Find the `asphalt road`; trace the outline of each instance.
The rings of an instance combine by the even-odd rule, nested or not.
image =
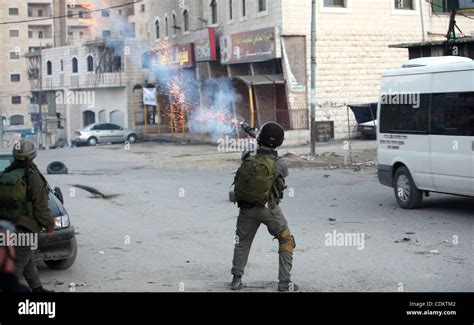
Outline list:
[[[180,291],[229,291],[229,286],[237,208],[227,200],[239,154],[217,154],[212,146],[182,146],[158,144],[140,144],[127,151],[121,146],[69,149],[41,152],[38,159],[39,167],[44,171],[48,162],[60,160],[68,165],[71,175],[47,177],[51,184],[61,186],[66,200],[65,205],[76,228],[79,250],[77,261],[71,269],[64,271],[52,271],[41,265],[41,275],[45,286],[60,291],[68,291],[69,283],[74,283],[77,291],[175,292]],[[360,170],[293,169],[287,182],[293,196],[285,198],[282,207],[296,240],[293,279],[304,291],[329,292],[371,292],[422,291],[427,292],[474,291],[473,252],[474,199],[435,194],[426,200],[423,209],[408,211],[400,209],[396,204],[392,190],[378,184],[375,168]],[[275,291],[277,284],[278,245],[262,225],[253,245],[244,282],[244,291]],[[363,246],[328,246],[327,236],[335,231],[339,234],[353,234],[363,236]],[[77,184],[90,186],[113,198],[107,199],[93,199],[89,193],[71,186]]]

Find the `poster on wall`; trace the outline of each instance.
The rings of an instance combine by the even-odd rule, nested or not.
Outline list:
[[[277,58],[276,43],[276,34],[274,28],[268,28],[254,31],[246,32],[223,36],[220,37],[221,63],[224,64],[231,64],[266,61]]]
[[[156,92],[156,88],[143,88],[143,99],[144,105],[156,106],[157,104]]]

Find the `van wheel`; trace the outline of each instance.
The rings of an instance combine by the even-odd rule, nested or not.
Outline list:
[[[415,209],[420,207],[422,202],[423,196],[423,192],[417,188],[409,171],[406,167],[400,167],[396,172],[394,178],[394,188],[395,196],[399,205],[404,209]]]

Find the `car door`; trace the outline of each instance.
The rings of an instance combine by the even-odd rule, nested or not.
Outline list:
[[[443,93],[433,94],[432,100],[431,123],[431,160],[434,184],[437,191],[454,194],[465,195],[474,195],[474,164],[473,160],[474,142],[474,92],[454,92],[452,93]]]
[[[98,142],[102,143],[106,143],[110,141],[110,135],[107,129],[107,128],[106,124],[97,124],[93,129],[94,136],[98,139]]]
[[[121,142],[125,141],[125,132],[122,127],[119,126],[115,124],[107,124],[110,126],[108,126],[110,130],[111,142]]]

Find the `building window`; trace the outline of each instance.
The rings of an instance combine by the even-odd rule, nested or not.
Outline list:
[[[20,104],[21,104],[22,100],[21,101],[21,96],[12,96],[11,99],[11,103],[15,105]]]
[[[19,37],[19,30],[11,30],[9,31],[9,35],[11,38],[15,38]]]
[[[146,52],[142,54],[142,69],[149,69],[150,66],[151,56],[149,52]]]
[[[178,26],[177,25],[177,21],[176,14],[173,13],[172,17],[173,23],[172,27],[173,31],[173,36],[176,36],[177,34],[177,30]]]
[[[24,125],[24,116],[22,115],[12,115],[10,119],[10,125],[13,126],[17,126]]]
[[[10,119],[10,125],[13,126],[17,126],[24,125],[24,116],[22,115],[12,115]]]
[[[118,10],[118,15],[120,15],[121,16],[123,12],[122,10]]]
[[[184,32],[189,32],[190,28],[189,23],[189,12],[188,10],[184,10],[183,13],[183,22]]]
[[[247,0],[241,0],[241,14],[244,19],[247,15]]]
[[[21,81],[21,77],[20,74],[11,74],[10,76],[11,82],[19,82]]]
[[[10,52],[10,60],[19,60],[20,58],[20,53],[15,51],[11,51],[13,52]]]
[[[145,4],[143,4],[140,6],[140,10],[143,14],[144,13],[146,8]]]
[[[414,8],[413,0],[395,0],[395,9],[406,10],[413,10]]]
[[[345,0],[324,0],[324,7],[346,7],[345,2]]]
[[[216,0],[212,0],[210,4],[211,16],[211,24],[217,24],[218,19],[217,16],[217,2]]]
[[[43,17],[43,10],[39,9],[38,12],[37,16],[39,17]]]
[[[33,32],[30,28],[28,31],[28,36],[29,38],[33,38]]]
[[[69,18],[73,18],[73,11],[68,11],[67,14],[68,19]]]
[[[161,37],[160,25],[160,21],[157,19],[155,22],[155,23],[156,39],[160,39]]]
[[[77,58],[73,58],[72,61],[72,73],[78,73],[78,60]]]
[[[44,37],[44,32],[42,31],[38,31],[38,37],[39,39],[43,39]]]
[[[60,61],[60,71],[63,72],[64,72],[64,61],[62,58]]]
[[[105,38],[110,38],[111,36],[111,31],[109,30],[106,30],[102,31],[102,37]]]
[[[267,11],[267,0],[258,0],[258,12],[263,12]]]
[[[110,11],[106,9],[105,9],[101,11],[102,13],[102,17],[110,17]]]
[[[84,18],[84,14],[83,11],[79,11],[78,16],[81,20],[82,19]]]
[[[12,16],[18,16],[19,14],[19,9],[17,8],[9,8],[9,15]]]
[[[234,13],[233,9],[234,5],[234,1],[232,0],[228,0],[229,2],[229,19],[231,22],[234,18]]]
[[[87,71],[89,72],[93,72],[94,70],[94,60],[92,56],[90,54],[87,58]]]
[[[165,17],[165,36],[168,37],[169,37],[169,24],[168,17]]]
[[[47,61],[47,75],[50,76],[52,75],[52,63],[51,61]]]

